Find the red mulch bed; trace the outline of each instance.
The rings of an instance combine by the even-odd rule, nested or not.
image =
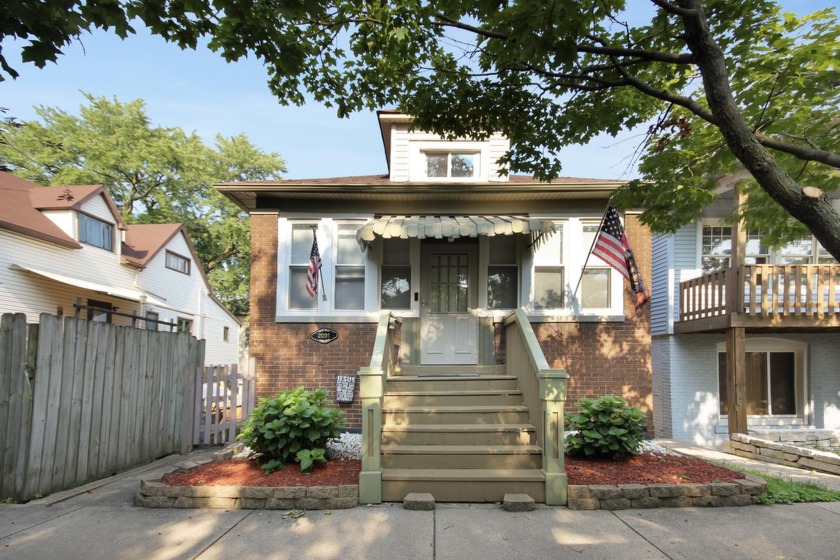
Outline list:
[[[744,478],[744,474],[691,457],[676,455],[644,454],[619,462],[608,460],[594,460],[566,457],[566,468],[569,484],[578,485],[609,484],[703,483],[726,482]],[[163,477],[163,482],[172,486],[222,486],[328,486],[357,484],[361,465],[359,460],[335,460],[314,467],[310,474],[301,473],[298,465],[290,465],[269,475],[265,474],[254,459],[233,459],[225,461],[207,463],[188,470],[168,474]]]

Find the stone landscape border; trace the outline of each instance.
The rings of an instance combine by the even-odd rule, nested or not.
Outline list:
[[[835,432],[829,431],[825,434],[819,434],[816,430],[803,436],[796,432],[786,433],[782,432],[764,433],[757,435],[733,434],[730,441],[724,442],[724,452],[739,456],[771,463],[840,475],[840,455],[829,451],[807,447],[803,445],[813,445],[835,446],[837,442],[837,436]],[[793,439],[806,436],[807,440]]]
[[[231,510],[240,509],[322,510],[329,509],[349,509],[359,506],[359,485],[303,487],[182,486],[169,486],[159,480],[149,481],[142,480],[134,499],[134,505],[153,508],[207,508]],[[757,503],[757,496],[765,492],[768,484],[759,477],[747,474],[745,479],[729,483],[698,484],[694,483],[680,484],[568,485],[568,508],[574,510],[595,510],[646,509],[664,507],[715,507],[751,505]],[[212,460],[227,460],[241,448],[233,446],[213,454]],[[176,470],[188,469],[200,463],[186,461],[176,465]]]
[[[667,507],[706,507],[745,506],[757,503],[757,496],[765,492],[767,487],[766,481],[758,477],[747,474],[745,479],[724,483],[699,484],[695,483],[677,484],[657,484],[647,485],[637,484],[609,485],[568,485],[568,507],[573,510],[604,510],[643,509]]]

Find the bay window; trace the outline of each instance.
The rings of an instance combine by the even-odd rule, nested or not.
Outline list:
[[[382,264],[380,272],[380,304],[382,309],[403,310],[411,309],[411,278],[410,241],[406,239],[383,239],[383,245]]]
[[[364,309],[365,273],[364,256],[355,238],[358,225],[354,224],[340,224],[338,228],[337,251],[335,263],[335,308],[343,310],[359,310]]]
[[[518,269],[516,244],[517,240],[516,236],[496,236],[488,238],[489,248],[489,261],[487,275],[487,303],[488,309],[515,309],[518,305],[517,299],[518,287]]]

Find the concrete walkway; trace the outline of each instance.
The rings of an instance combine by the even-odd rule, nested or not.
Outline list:
[[[492,505],[438,505],[435,511],[405,511],[399,503],[345,510],[308,512],[296,519],[282,511],[145,509],[132,506],[132,499],[141,479],[157,479],[185,457],[172,457],[92,484],[23,505],[0,505],[0,558],[36,560],[140,558],[147,560],[170,559],[234,560],[261,559],[428,559],[441,560],[557,558],[687,559],[837,559],[840,549],[840,503],[712,508],[606,511],[571,511],[563,507],[543,507],[528,513],[507,513]],[[741,463],[730,456],[667,441],[670,446],[692,454],[713,453],[706,457]],[[838,477],[831,477],[830,486],[840,488]],[[189,459],[205,457],[208,452],[196,452]],[[763,466],[745,459],[750,467]]]

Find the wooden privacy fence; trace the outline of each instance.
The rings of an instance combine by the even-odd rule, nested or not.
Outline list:
[[[204,343],[185,333],[169,333],[123,327],[80,319],[41,315],[39,325],[27,325],[23,314],[3,314],[0,322],[0,497],[27,500],[38,494],[44,495],[104,477],[168,454],[191,450],[192,438],[184,437],[185,417],[193,417],[194,400],[184,398],[193,371],[203,363]]]

